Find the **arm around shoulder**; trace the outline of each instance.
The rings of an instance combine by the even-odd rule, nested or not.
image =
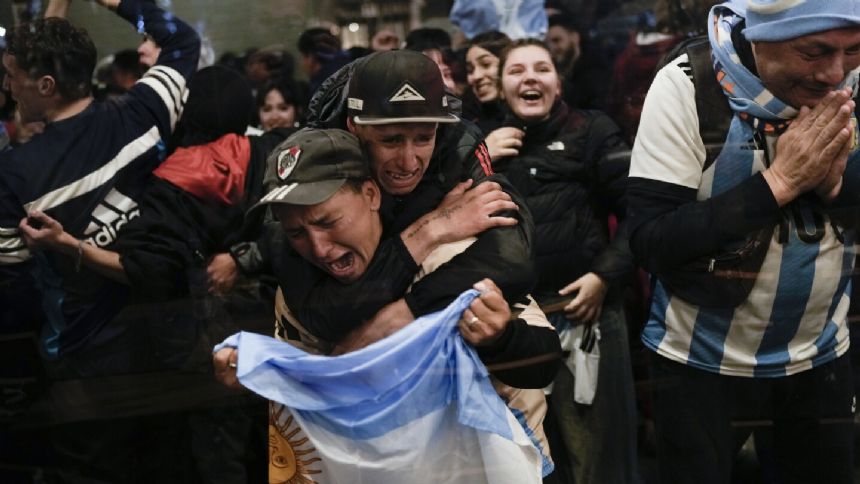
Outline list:
[[[479,281],[485,278],[492,279],[504,293],[515,300],[524,297],[533,287],[537,279],[532,257],[534,230],[533,220],[524,199],[503,175],[493,173],[484,145],[476,138],[468,147],[459,147],[460,154],[464,156],[464,172],[474,181],[471,190],[482,190],[481,186],[489,182],[497,185],[500,189],[518,209],[492,214],[515,221],[515,225],[507,224],[487,229],[477,234],[477,241],[463,252],[414,285],[411,293],[406,296],[406,301],[414,315],[420,316],[445,307],[450,301]]]

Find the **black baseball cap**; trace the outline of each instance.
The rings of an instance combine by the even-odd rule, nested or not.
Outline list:
[[[347,104],[349,114],[357,125],[377,125],[410,122],[449,123],[459,122],[459,118],[449,112],[447,99],[439,67],[428,57],[418,52],[399,50],[392,50],[373,53],[359,61],[356,65],[349,84]]]
[[[326,201],[338,191],[348,179],[370,179],[370,173],[367,161],[357,138],[349,132],[338,129],[317,129],[305,128],[295,133],[275,148],[267,160],[267,167],[264,184],[271,189],[261,200],[250,209],[249,214],[261,207],[272,204],[313,205]]]

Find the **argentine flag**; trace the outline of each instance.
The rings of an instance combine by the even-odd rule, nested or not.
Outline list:
[[[233,335],[215,348],[237,347],[239,355],[237,374],[242,385],[272,401],[275,409],[270,422],[270,482],[303,483],[463,483],[541,483],[541,455],[520,424],[491,386],[488,373],[475,352],[461,337],[456,323],[478,292],[468,290],[444,310],[418,319],[404,329],[361,350],[337,357],[315,356],[273,338],[244,332]]]
[[[543,38],[548,29],[548,20],[544,8],[544,0],[455,0],[449,15],[449,19],[462,30],[466,37],[470,39],[481,33],[492,30],[503,32],[512,39],[533,38]]]

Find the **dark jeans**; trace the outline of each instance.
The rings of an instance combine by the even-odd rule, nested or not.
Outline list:
[[[660,482],[675,484],[727,484],[731,481],[732,461],[740,447],[755,429],[768,427],[772,430],[774,458],[779,482],[813,484],[852,484],[854,393],[849,359],[844,356],[822,366],[793,375],[779,378],[753,378],[726,376],[700,370],[651,354],[651,386],[653,394],[660,476]]]
[[[637,416],[634,397],[632,369],[625,316],[620,304],[606,303],[599,321],[601,337],[598,344],[600,351],[596,393],[591,406],[574,402],[575,377],[566,366],[562,364],[555,380],[552,394],[548,399],[550,410],[544,424],[547,433],[557,435],[563,443],[556,447],[550,446],[557,470],[546,482],[571,482],[565,474],[572,471],[575,484],[634,484],[640,482],[636,448],[636,434]],[[564,324],[563,314],[557,313],[550,316],[550,321],[559,327]]]

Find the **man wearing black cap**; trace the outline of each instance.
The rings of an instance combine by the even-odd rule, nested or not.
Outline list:
[[[400,327],[419,316],[442,308],[458,294],[486,276],[494,280],[512,302],[521,299],[535,282],[529,246],[534,226],[523,203],[512,219],[508,217],[485,217],[480,221],[475,210],[461,207],[480,206],[479,198],[504,187],[504,193],[519,199],[504,177],[494,174],[479,130],[450,112],[438,67],[424,55],[403,50],[375,53],[344,68],[326,82],[310,104],[312,126],[347,128],[360,139],[370,161],[372,175],[384,192],[380,209],[386,232],[363,278],[347,287],[306,265],[273,261],[288,304],[314,335],[331,340],[345,329],[355,329],[378,314],[388,324],[366,324],[375,334],[352,338],[347,347],[361,346]],[[448,231],[472,228],[487,229],[469,249],[415,285],[410,293],[403,297],[423,258]],[[472,179],[476,188],[466,191],[458,183]],[[472,214],[470,221],[456,222],[455,217],[464,218]],[[464,238],[461,232],[453,240]]]

